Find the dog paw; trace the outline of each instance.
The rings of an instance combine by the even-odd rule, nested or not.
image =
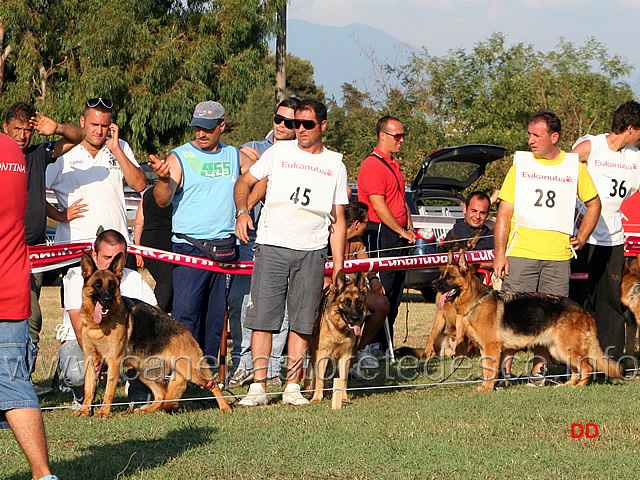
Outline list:
[[[479,386],[478,386],[476,390],[479,392],[493,391],[494,390],[493,386],[493,382],[490,382],[490,386],[484,383]]]
[[[88,409],[83,409],[85,408],[73,412],[73,416],[76,417],[84,417],[89,416],[90,412],[90,410]]]
[[[101,409],[101,410],[97,412],[94,416],[94,417],[101,418],[106,418],[109,416],[110,412],[109,410],[105,411]]]

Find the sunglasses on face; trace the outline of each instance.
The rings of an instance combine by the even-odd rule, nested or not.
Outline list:
[[[293,129],[294,127],[294,120],[280,115],[279,114],[275,114],[273,118],[273,120],[276,125],[280,125],[283,121],[285,126],[288,129]]]
[[[392,137],[393,137],[394,141],[398,142],[400,140],[405,138],[406,134],[405,132],[401,133],[393,134],[387,132],[383,132],[386,134]]]
[[[300,120],[296,119],[292,121],[294,122],[295,129],[299,129],[302,125],[306,130],[312,130],[319,123],[311,120]]]
[[[112,109],[113,107],[113,102],[110,100],[105,98],[99,97],[98,98],[94,98],[87,101],[86,105],[90,108],[94,108],[101,104],[107,109]]]

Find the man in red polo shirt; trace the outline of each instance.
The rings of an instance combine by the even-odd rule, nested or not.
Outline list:
[[[377,122],[377,132],[378,142],[372,153],[364,160],[359,173],[358,182],[358,199],[369,207],[369,223],[362,237],[371,257],[385,257],[400,256],[406,253],[406,247],[410,244],[415,244],[416,238],[412,225],[411,214],[405,199],[405,187],[404,178],[398,162],[394,157],[401,149],[405,136],[403,124],[399,119],[391,116],[384,116]],[[405,271],[388,271],[380,273],[380,278],[390,302],[390,310],[388,316],[391,338],[393,338],[393,325],[397,315],[405,278]],[[382,329],[372,342],[372,347],[379,343],[383,351],[393,346],[388,344]]]
[[[16,141],[0,133],[0,176],[4,190],[3,207],[0,211],[0,357],[0,428],[6,428],[7,423],[13,432],[30,465],[33,479],[58,480],[49,470],[47,443],[39,402],[30,379],[35,349],[29,337],[28,319],[31,313],[31,295],[29,273],[30,266],[25,237],[25,215],[27,199],[27,170],[24,156]]]

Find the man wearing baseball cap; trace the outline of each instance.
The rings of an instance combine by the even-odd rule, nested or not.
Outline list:
[[[173,150],[164,161],[151,154],[149,165],[160,177],[153,191],[157,203],[161,208],[173,203],[172,226],[173,252],[190,256],[207,257],[203,251],[212,246],[222,244],[233,249],[235,244],[235,208],[233,194],[235,184],[241,173],[238,149],[220,142],[220,137],[225,128],[225,110],[219,102],[207,101],[196,105],[190,125],[194,127],[195,140]],[[172,316],[189,328],[194,337],[199,343],[211,365],[215,365],[221,337],[226,307],[226,275],[196,268],[176,265],[173,271],[174,298]]]

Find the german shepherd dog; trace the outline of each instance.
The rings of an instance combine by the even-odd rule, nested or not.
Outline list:
[[[502,352],[507,349],[519,350],[534,345],[546,346],[554,358],[570,366],[572,374],[565,385],[587,385],[595,368],[614,378],[622,378],[622,372],[618,365],[604,354],[598,341],[595,319],[576,303],[567,298],[549,294],[535,293],[517,293],[496,291],[482,283],[474,274],[466,260],[464,249],[456,263],[453,253],[449,252],[448,264],[439,278],[434,282],[437,290],[442,292],[445,301],[453,304],[467,334],[479,346],[482,359],[484,383],[478,387],[478,391],[494,390]]]
[[[637,259],[634,259],[629,266],[625,261],[621,288],[621,303],[628,308],[633,317],[625,315],[625,334],[626,338],[625,345],[625,355],[632,357],[635,353],[638,330],[640,319],[640,269]]]
[[[199,386],[209,389],[215,396],[221,411],[230,412],[230,408],[212,374],[206,369],[202,351],[186,327],[157,308],[140,301],[120,296],[120,287],[125,261],[123,254],[116,255],[108,269],[99,270],[89,254],[84,253],[81,260],[82,274],[84,278],[83,299],[81,311],[83,348],[85,356],[85,377],[83,406],[73,416],[89,416],[95,395],[96,385],[95,367],[103,362],[107,364],[107,381],[103,405],[95,416],[108,418],[113,400],[121,366],[136,369],[141,381],[150,388],[154,396],[154,402],[140,410],[150,412],[163,408],[168,412],[178,409],[178,401],[163,401],[180,399],[189,381]],[[171,378],[166,389],[164,385],[165,377],[172,368]]]
[[[413,356],[419,358],[427,358],[435,356],[473,355],[477,353],[477,349],[466,336],[461,322],[457,321],[455,310],[451,303],[445,303],[440,292],[436,297],[437,309],[433,324],[424,349],[407,347],[402,347],[396,350],[396,356]],[[462,250],[474,250],[480,239],[481,229],[477,229],[468,239],[458,239],[454,231],[448,242],[438,247],[439,252],[454,252]]]
[[[329,290],[324,296],[318,325],[309,345],[310,362],[305,385],[306,390],[311,386],[315,391],[310,403],[316,403],[321,401],[323,397],[324,382],[330,357],[336,361],[339,369],[339,377],[346,383],[350,366],[355,353],[355,348],[362,329],[367,311],[365,304],[367,291],[366,274],[360,270],[353,281],[348,279],[341,269],[335,279],[333,291]],[[346,393],[342,399],[346,400]]]

